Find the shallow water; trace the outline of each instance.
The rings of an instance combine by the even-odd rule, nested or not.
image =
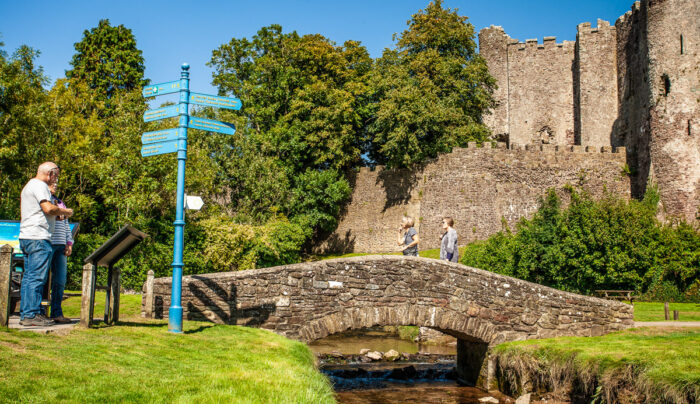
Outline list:
[[[402,404],[406,403],[437,404],[474,404],[479,403],[479,398],[488,397],[495,397],[502,403],[508,402],[507,397],[499,394],[492,394],[477,388],[458,385],[455,381],[440,381],[436,382],[402,383],[386,383],[385,387],[377,389],[361,389],[337,392],[336,397],[337,402],[343,404]]]
[[[317,354],[339,353],[345,355],[357,355],[362,348],[384,352],[393,349],[401,353],[436,355],[430,359],[420,362],[391,362],[353,363],[336,364],[322,363],[321,369],[331,380],[336,391],[337,403],[370,404],[415,403],[477,404],[480,397],[496,397],[501,403],[514,402],[506,396],[489,393],[478,388],[459,385],[456,380],[454,357],[445,358],[444,355],[456,355],[456,346],[418,344],[414,342],[400,339],[396,334],[375,328],[336,334],[310,344],[310,348]]]
[[[412,354],[419,353],[449,355],[456,355],[456,347],[452,346],[421,344],[406,340],[400,339],[398,335],[387,332],[380,329],[368,329],[331,335],[323,339],[312,342],[309,346],[314,353],[319,354],[327,354],[335,352],[348,355],[351,354],[358,354],[361,349],[369,349],[375,351],[386,352],[393,349],[400,353],[407,353]]]

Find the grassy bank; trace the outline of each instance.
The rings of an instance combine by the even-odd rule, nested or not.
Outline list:
[[[575,398],[600,402],[655,402],[694,403],[700,399],[700,329],[675,329],[639,328],[593,338],[569,337],[541,340],[522,341],[498,345],[494,350],[498,363],[499,384],[503,392],[514,394],[519,393],[523,383],[529,384],[532,390],[553,392],[561,398]]]
[[[332,388],[327,379],[315,369],[313,356],[305,345],[259,329],[185,321],[185,333],[178,335],[168,333],[165,322],[133,321],[114,326],[87,330],[78,329],[65,336],[45,335],[0,329],[0,402],[142,402],[165,403],[216,402],[250,403],[334,403]]]

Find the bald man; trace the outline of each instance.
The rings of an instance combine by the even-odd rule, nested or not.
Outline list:
[[[43,315],[40,309],[43,289],[48,277],[48,273],[53,250],[51,243],[51,238],[55,221],[55,216],[62,215],[69,217],[73,214],[72,209],[61,208],[51,203],[51,195],[48,185],[57,181],[61,171],[58,166],[51,162],[45,162],[39,166],[36,177],[32,178],[25,186],[21,193],[21,205],[20,246],[25,256],[24,272],[21,287],[20,324],[24,326],[49,326],[55,323]]]

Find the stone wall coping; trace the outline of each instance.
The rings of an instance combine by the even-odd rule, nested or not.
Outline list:
[[[446,158],[457,153],[479,152],[486,153],[517,152],[523,153],[527,152],[529,156],[537,153],[541,153],[543,157],[552,153],[559,154],[570,154],[579,153],[598,154],[605,158],[612,160],[620,160],[626,158],[626,147],[596,146],[566,145],[532,144],[525,145],[514,143],[507,145],[503,142],[498,142],[494,144],[490,142],[485,142],[481,145],[474,142],[468,142],[467,147],[454,147],[451,153],[446,153],[439,156],[439,159]],[[386,167],[379,165],[372,167],[360,167],[360,172],[380,171]],[[424,162],[425,164],[436,161],[436,159]]]
[[[539,293],[547,293],[563,299],[584,299],[596,304],[608,305],[612,307],[628,307],[625,303],[591,296],[587,296],[561,290],[539,284],[465,265],[436,259],[408,256],[386,255],[369,255],[299,263],[258,269],[214,273],[183,276],[183,284],[201,279],[219,279],[223,278],[234,279],[253,279],[260,275],[299,271],[312,271],[317,267],[339,264],[364,263],[395,261],[396,262],[411,261],[457,269],[464,272],[476,274],[503,283],[515,284],[535,290]],[[171,277],[156,278],[154,283],[171,283]]]

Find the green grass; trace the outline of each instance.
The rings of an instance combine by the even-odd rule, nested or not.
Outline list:
[[[185,333],[178,335],[168,333],[165,322],[141,320],[121,323],[116,326],[74,330],[67,335],[43,335],[0,328],[0,402],[82,403],[87,402],[219,403],[334,403],[332,388],[327,379],[315,369],[313,356],[306,345],[260,329],[185,321]]]
[[[401,255],[401,252],[392,252],[388,253],[356,253],[338,254],[316,255],[311,256],[307,257],[309,261],[323,260],[340,258],[344,258],[360,256],[375,255]],[[440,255],[440,248],[425,250],[419,251],[419,257],[439,259]],[[460,257],[463,255],[466,248],[466,247],[459,247]]]
[[[141,294],[120,294],[120,319],[133,318],[140,317],[142,296]],[[62,303],[62,308],[65,316],[71,318],[80,318],[81,296],[69,296]],[[104,312],[104,308],[106,293],[103,291],[96,291],[95,299],[94,318],[102,318]],[[69,293],[80,293],[80,291],[66,291]]]
[[[665,321],[664,310],[664,303],[652,302],[634,302],[634,317],[635,321]],[[700,321],[700,304],[696,303],[669,303],[669,313],[671,320],[673,317],[673,310],[679,310],[679,321]]]
[[[684,402],[688,398],[700,400],[700,328],[682,329],[640,328],[610,334],[599,337],[565,337],[550,339],[522,341],[502,344],[494,348],[494,352],[513,367],[518,368],[514,363],[526,363],[519,369],[535,369],[540,373],[550,371],[549,380],[561,379],[562,374],[585,380],[597,380],[600,393],[614,398],[618,387],[631,388],[634,392],[647,395],[647,399],[664,395],[676,402]]]

